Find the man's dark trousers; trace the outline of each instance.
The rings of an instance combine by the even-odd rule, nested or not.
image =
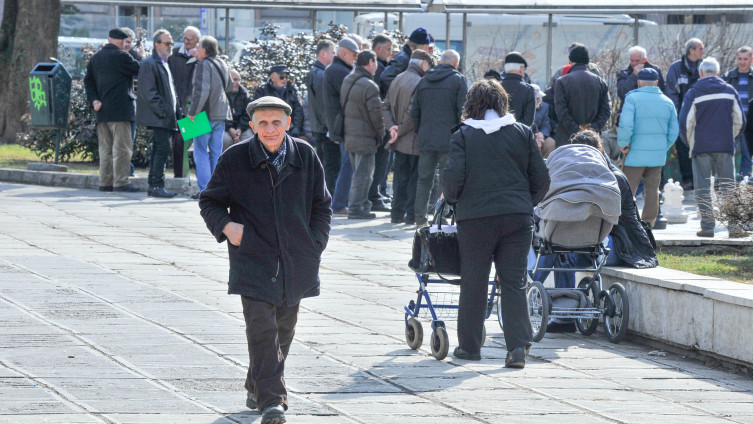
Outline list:
[[[333,142],[328,138],[326,133],[312,133],[317,142],[317,152],[321,152],[320,156],[320,160],[322,163],[325,175],[325,183],[330,194],[333,195],[340,168],[341,159],[339,145]]]
[[[677,153],[678,163],[680,170],[682,178],[682,182],[684,186],[693,185],[693,173],[692,162],[688,152],[690,152],[688,146],[683,143],[679,137],[674,144]]]
[[[150,156],[150,167],[148,179],[148,183],[150,187],[164,187],[165,181],[165,175],[164,171],[171,148],[171,138],[176,132],[167,129],[154,127],[150,128],[153,134]],[[182,164],[182,155],[180,163]]]
[[[379,191],[379,187],[383,180],[387,172],[388,161],[390,152],[384,148],[386,141],[391,137],[385,136],[381,145],[377,149],[375,156],[375,166],[372,184],[369,190],[368,198],[374,205],[378,202],[382,202],[382,198]]]
[[[415,222],[416,217],[414,210],[416,191],[416,187],[418,176],[418,162],[419,156],[406,154],[395,151],[394,167],[395,169],[393,180],[393,199],[391,211],[391,216],[392,220],[398,220],[404,218],[409,222]]]
[[[506,214],[458,221],[458,241],[460,253],[462,278],[457,320],[458,344],[461,349],[471,353],[479,352],[481,347],[482,328],[485,322],[490,272],[492,259],[500,282],[501,307],[503,315],[505,344],[508,352],[520,347],[530,346],[532,341],[532,331],[528,311],[526,288],[527,257],[531,244],[533,221],[531,214]]]
[[[175,132],[172,136],[172,150],[173,166],[174,178],[180,178],[184,177],[183,163],[184,153],[184,141],[181,134],[179,132]],[[186,171],[185,174],[189,174]]]
[[[255,394],[260,412],[266,407],[276,404],[281,404],[287,411],[287,393],[284,381],[284,362],[288,354],[295,332],[299,308],[299,304],[292,306],[278,306],[265,302],[258,301],[246,296],[241,296],[246,329],[249,357],[249,367],[245,387],[249,394]]]

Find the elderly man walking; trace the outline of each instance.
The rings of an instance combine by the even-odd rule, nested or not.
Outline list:
[[[466,100],[467,80],[457,69],[461,57],[455,50],[446,50],[442,54],[439,64],[428,71],[417,87],[412,106],[412,113],[414,124],[418,131],[419,147],[418,177],[415,198],[415,213],[416,225],[420,227],[426,224],[429,199],[438,166],[440,171],[440,183],[439,188],[443,186],[444,171],[450,148],[450,140],[453,128],[459,125],[463,106]],[[427,60],[426,56],[421,59]]]
[[[628,180],[634,196],[641,178],[643,178],[645,191],[645,202],[641,217],[653,227],[656,221],[659,204],[659,191],[662,169],[666,161],[666,153],[675,142],[679,133],[679,128],[674,103],[662,93],[658,86],[659,82],[659,73],[651,68],[645,68],[638,72],[637,81],[638,88],[629,92],[625,100],[620,117],[618,133],[618,143],[625,155],[623,172]]]
[[[88,102],[93,109],[96,115],[100,165],[100,191],[138,192],[139,188],[128,181],[132,151],[131,123],[135,118],[135,104],[136,96],[133,91],[133,77],[138,74],[140,65],[130,54],[122,50],[124,41],[129,36],[118,27],[109,31],[108,43],[92,57],[87,65],[84,84]]]
[[[330,197],[325,186],[323,169],[312,147],[308,143],[285,134],[291,123],[292,108],[279,98],[268,96],[256,100],[247,107],[255,137],[234,145],[224,153],[206,189],[202,192],[199,204],[204,221],[218,242],[228,241],[230,268],[228,293],[241,295],[249,355],[249,367],[245,385],[247,391],[246,406],[262,411],[262,424],[278,424],[286,422],[284,414],[288,407],[288,399],[284,376],[284,365],[294,336],[301,299],[319,295],[320,286],[318,274],[321,255],[327,244],[330,228]]]
[[[701,216],[701,230],[696,233],[700,237],[714,237],[715,222],[711,200],[711,188],[710,179],[713,174],[719,183],[719,191],[722,196],[735,188],[734,141],[744,126],[745,118],[742,112],[742,104],[735,88],[723,81],[719,76],[719,63],[713,58],[706,58],[699,66],[699,80],[688,91],[685,96],[679,118],[681,139],[687,146],[692,159],[693,181],[695,188],[695,197]],[[747,234],[734,223],[730,223],[728,229],[730,238],[742,237]]]
[[[154,49],[151,56],[145,59],[142,63],[138,78],[139,86],[137,104],[137,124],[149,128],[152,132],[152,140],[148,181],[149,186],[148,195],[152,197],[169,198],[174,197],[177,193],[166,190],[164,186],[165,182],[164,172],[167,159],[170,153],[170,139],[177,130],[176,112],[178,105],[177,96],[173,80],[167,61],[172,52],[173,40],[168,30],[160,29],[153,34]]]

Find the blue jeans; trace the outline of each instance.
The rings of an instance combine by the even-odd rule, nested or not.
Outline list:
[[[539,268],[591,268],[593,264],[587,255],[574,253],[564,254],[564,261],[561,259],[559,254],[543,255],[539,262]],[[554,279],[556,288],[575,288],[575,272],[567,272],[555,271]],[[604,265],[611,266],[621,266],[625,264],[616,254],[611,235],[607,237],[607,247],[611,250]],[[548,276],[550,271],[538,271],[531,277],[535,281],[544,282]],[[536,260],[536,256],[531,248],[529,252],[528,265],[529,271],[533,269]]]
[[[223,134],[225,130],[225,121],[209,121],[212,129],[211,132],[194,138],[194,147],[193,156],[196,167],[196,174],[197,182],[200,191],[203,191],[206,187],[216,166],[219,156],[222,152],[223,145],[222,140]]]
[[[332,203],[332,210],[335,211],[341,210],[347,206],[353,171],[350,160],[349,154],[345,149],[343,141],[339,145],[341,157],[341,166],[336,183]]]
[[[744,134],[741,134],[737,140],[741,154],[740,171],[741,177],[750,176],[753,166],[753,162],[751,159],[751,155],[748,149],[746,139]]]

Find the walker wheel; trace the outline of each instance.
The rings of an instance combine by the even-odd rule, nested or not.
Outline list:
[[[449,349],[449,337],[447,332],[445,328],[437,326],[434,330],[432,334],[431,343],[431,351],[433,356],[438,360],[442,360],[447,356]]]
[[[406,341],[408,345],[411,349],[416,350],[420,348],[422,344],[423,340],[423,331],[421,323],[416,318],[412,317],[407,320],[406,324],[405,333]]]

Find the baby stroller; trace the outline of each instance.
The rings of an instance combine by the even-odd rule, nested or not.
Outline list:
[[[459,257],[454,220],[454,211],[441,200],[436,206],[434,216],[429,226],[418,229],[414,237],[413,254],[408,266],[416,273],[419,284],[416,300],[411,300],[405,307],[405,334],[407,345],[414,350],[419,349],[423,342],[423,330],[420,318],[431,318],[431,354],[438,360],[445,359],[449,350],[449,337],[443,319],[457,319],[460,277],[459,272]],[[499,297],[499,289],[495,280],[491,280],[486,313],[487,319],[491,314],[496,301]],[[486,330],[483,328],[482,344],[486,337]],[[451,218],[450,224],[446,223],[445,218]],[[445,208],[449,209],[448,213],[444,214]],[[434,274],[438,278],[430,278]]]
[[[575,144],[563,146],[552,152],[547,161],[551,180],[550,188],[544,199],[534,211],[538,219],[532,245],[536,257],[535,264],[529,275],[529,312],[533,329],[533,341],[539,341],[544,337],[549,319],[574,319],[577,328],[583,336],[593,334],[602,318],[610,342],[619,343],[626,334],[629,316],[629,301],[624,286],[619,283],[612,284],[608,290],[603,290],[600,272],[610,251],[604,245],[604,241],[621,214],[621,199],[619,187],[603,155],[593,147]],[[545,288],[542,282],[532,280],[537,271],[581,272],[591,274],[579,282],[578,286],[573,288]],[[563,255],[578,254],[587,259],[588,266],[575,268],[539,266],[544,255]]]

